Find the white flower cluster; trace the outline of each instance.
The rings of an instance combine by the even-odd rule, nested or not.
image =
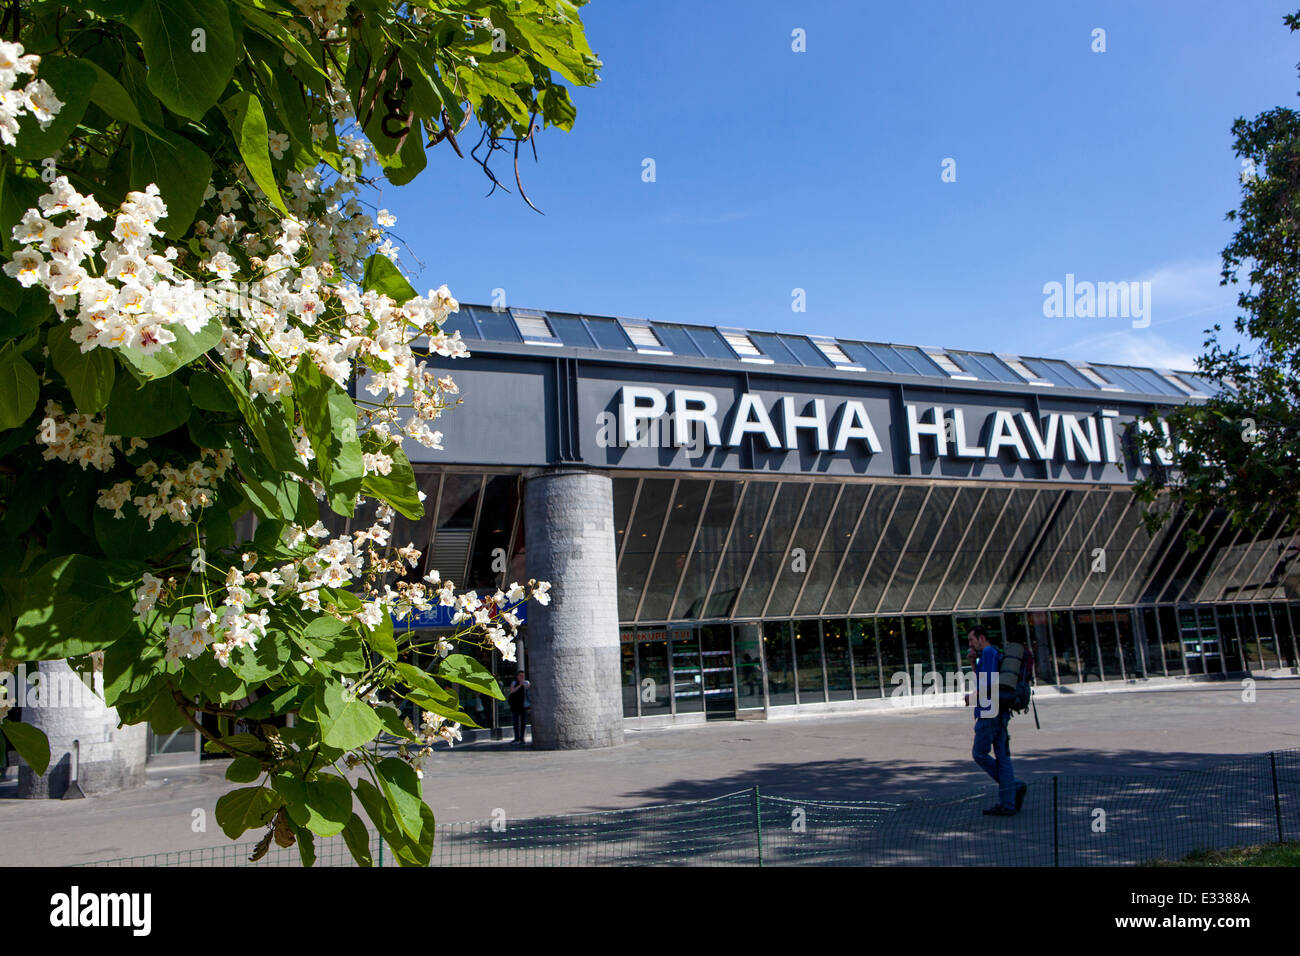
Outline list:
[[[47,128],[64,105],[46,81],[39,79],[30,80],[23,88],[15,89],[19,75],[35,75],[41,58],[33,54],[24,54],[22,44],[0,41],[0,141],[9,146],[15,146],[21,115],[30,114],[37,120],[42,130]]]
[[[162,235],[156,224],[168,211],[154,184],[142,192],[130,192],[115,217],[110,241],[103,240],[89,225],[109,216],[93,198],[79,194],[62,175],[54,180],[50,192],[38,200],[39,209],[28,209],[11,235],[21,246],[2,269],[25,287],[41,285],[65,322],[75,306],[77,323],[69,334],[85,353],[95,348],[137,348],[150,355],[177,339],[174,329],[182,326],[193,334],[204,327],[217,309],[194,280],[179,278],[174,263],[180,253],[170,245],[157,253],[152,240]]]
[[[45,416],[37,430],[36,443],[46,446],[43,452],[43,459],[79,463],[83,470],[90,466],[100,471],[108,471],[116,462],[114,452],[123,450],[123,438],[105,434],[104,423],[100,417],[78,413],[66,414],[59,403],[51,399],[46,401]],[[148,446],[142,439],[130,438],[125,449],[129,452]]]
[[[199,511],[214,504],[218,484],[233,464],[233,453],[227,449],[201,449],[202,459],[191,463],[183,469],[150,460],[136,469],[137,476],[148,483],[148,492],[131,497],[136,484],[128,480],[119,482],[101,492],[97,500],[99,506],[113,510],[115,519],[125,517],[120,510],[130,499],[141,516],[147,519],[151,531],[158,517],[166,516],[174,522],[186,525],[197,519]]]
[[[422,715],[420,736],[422,741],[430,746],[440,739],[445,740],[449,746],[454,746],[453,741],[458,741],[462,739],[462,731],[459,723],[455,723],[426,710]]]

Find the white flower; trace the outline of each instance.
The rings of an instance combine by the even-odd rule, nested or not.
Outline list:
[[[282,159],[285,151],[290,147],[290,139],[288,135],[273,130],[269,132],[269,146],[272,156],[276,159]]]

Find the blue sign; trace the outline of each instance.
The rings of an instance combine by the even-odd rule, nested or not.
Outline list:
[[[453,624],[452,619],[456,612],[454,607],[439,604],[433,606],[427,611],[415,611],[406,621],[396,622],[399,630],[406,628],[450,628],[463,626],[464,622],[460,625]],[[519,620],[521,624],[526,623],[526,603],[521,602],[507,609],[512,611]]]

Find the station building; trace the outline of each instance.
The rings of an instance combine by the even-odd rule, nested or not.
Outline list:
[[[1300,605],[1286,584],[1297,548],[1275,517],[1257,534],[1231,527],[1219,513],[1191,523],[1205,545],[1191,552],[1183,544],[1189,518],[1179,513],[1150,535],[1129,486],[1141,471],[1133,434],[1148,413],[1206,397],[1216,386],[1191,372],[564,313],[465,306],[447,324],[468,342],[471,358],[441,362],[460,386],[463,404],[440,419],[446,450],[423,452],[415,467],[427,499],[425,520],[394,530],[425,550],[425,565],[464,587],[492,588],[531,577],[555,582],[550,607],[529,606],[521,659],[533,683],[534,744],[543,747],[598,747],[621,741],[624,727],[876,708],[901,692],[922,694],[925,674],[951,674],[964,667],[965,631],[978,621],[1000,638],[1028,641],[1036,653],[1039,686],[1296,673]]]

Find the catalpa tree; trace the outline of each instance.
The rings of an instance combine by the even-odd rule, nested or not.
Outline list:
[[[446,286],[420,296],[399,269],[387,212],[367,213],[367,189],[379,176],[399,186],[419,175],[433,146],[474,154],[492,180],[491,157],[549,125],[569,130],[575,115],[566,85],[594,84],[599,66],[585,39],[576,0],[458,0],[394,3],[383,0],[97,0],[68,4],[11,1],[0,18],[0,494],[0,665],[67,659],[80,670],[101,669],[105,700],[126,724],[149,722],[158,734],[191,725],[232,759],[216,817],[228,837],[264,830],[257,856],[274,840],[314,860],[313,837],[342,834],[358,862],[369,863],[369,820],[403,864],[428,864],[435,824],[421,791],[420,759],[473,724],[459,702],[460,689],[501,697],[494,678],[477,660],[409,629],[411,614],[438,605],[454,608],[455,639],[513,655],[520,603],[547,600],[547,582],[514,583],[490,595],[461,592],[434,572],[418,577],[419,551],[393,537],[395,516],[417,521],[425,512],[404,444],[441,447],[433,422],[455,401],[455,381],[428,368],[429,356],[463,356],[466,347],[440,326],[458,305]],[[36,729],[6,718],[0,732],[38,773],[49,763],[48,744]],[[398,715],[401,699],[424,711],[420,727]],[[470,126],[483,155],[457,141]]]

